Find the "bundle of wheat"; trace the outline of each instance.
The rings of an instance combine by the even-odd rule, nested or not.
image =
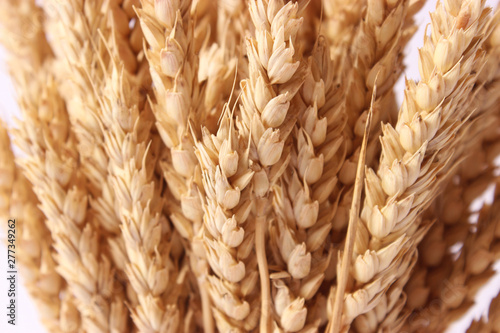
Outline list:
[[[487,188],[499,186],[495,158],[500,155],[500,124],[497,105],[500,100],[500,13],[485,7],[485,0],[447,0],[437,3],[419,54],[420,81],[407,80],[402,104],[398,110],[395,84],[403,71],[404,49],[417,28],[414,17],[426,1],[392,0],[290,0],[69,0],[8,0],[0,11],[3,30],[1,40],[9,54],[8,63],[23,116],[11,129],[0,128],[0,211],[3,219],[20,221],[17,242],[26,287],[39,308],[41,320],[50,332],[398,332],[443,331],[468,310],[479,287],[491,278],[498,255],[498,187],[492,204],[473,211],[470,206]],[[488,319],[472,322],[469,332],[498,331],[495,315],[499,308],[497,299],[493,300]],[[21,152],[13,155],[10,138]]]

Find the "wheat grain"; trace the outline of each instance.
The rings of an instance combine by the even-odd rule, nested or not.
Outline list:
[[[357,284],[346,296],[344,308],[344,322],[347,326],[358,316],[375,308],[379,304],[383,304],[376,310],[388,313],[400,304],[400,286],[386,292],[393,282],[414,264],[414,249],[428,228],[425,224],[418,228],[418,214],[435,196],[440,181],[436,177],[453,155],[452,146],[458,144],[460,136],[451,141],[450,136],[457,133],[472,111],[465,96],[472,92],[476,78],[474,74],[483,63],[484,58],[479,56],[484,28],[488,21],[485,16],[489,12],[482,9],[483,3],[466,2],[447,2],[448,12],[438,3],[435,14],[431,15],[434,27],[430,37],[426,37],[420,58],[422,80],[418,85],[408,80],[404,100],[395,129],[388,125],[383,125],[382,154],[377,176],[371,169],[367,172],[366,197],[361,217],[363,227],[359,229],[355,247],[352,275]],[[379,303],[382,298],[388,302]],[[435,180],[433,185],[429,180]]]

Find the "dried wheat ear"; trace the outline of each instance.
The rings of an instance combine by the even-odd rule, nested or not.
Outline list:
[[[7,0],[1,11],[2,41],[8,52],[8,63],[23,118],[11,129],[0,128],[0,210],[3,221],[14,217],[18,222],[18,254],[26,286],[38,307],[41,321],[50,332],[211,332],[443,332],[469,309],[479,288],[493,276],[493,265],[499,258],[499,180],[495,160],[500,154],[500,13],[485,7],[484,0],[438,0],[419,52],[419,81],[407,80],[404,92],[395,91],[394,84],[401,76],[406,45],[417,29],[414,18],[425,0],[291,0],[68,0]],[[491,303],[488,317],[472,322],[469,332],[498,332],[498,295]],[[474,208],[483,191],[494,188],[493,202]],[[400,92],[405,97],[399,108],[395,97]]]

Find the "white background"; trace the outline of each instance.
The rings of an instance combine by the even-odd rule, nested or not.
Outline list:
[[[7,288],[7,252],[5,246],[0,246],[0,332],[9,333],[19,332],[24,333],[46,332],[40,322],[34,305],[22,284],[22,279],[18,282],[16,327],[7,324]],[[19,116],[19,111],[16,102],[15,93],[6,68],[5,61],[5,53],[3,49],[0,49],[0,117],[10,125],[13,125],[12,119]],[[435,5],[435,1],[428,1],[426,5],[420,13],[416,15],[416,22],[419,26],[419,29],[407,48],[405,62],[407,67],[405,73],[407,77],[415,79],[419,78],[418,67],[418,53],[417,49],[422,43],[425,25],[430,22],[428,12],[433,10]],[[459,322],[454,326],[450,328],[449,332],[464,332],[472,318],[477,316],[487,310],[489,302],[493,296],[497,294],[500,287],[500,278],[497,274],[492,280],[480,293],[478,297],[479,301],[467,315]],[[404,80],[401,79],[396,86],[396,90],[401,101],[404,86]],[[5,239],[4,228],[0,228],[0,234],[3,244]],[[491,5],[495,3],[494,1],[487,1]],[[6,221],[1,221],[1,223],[6,223]]]

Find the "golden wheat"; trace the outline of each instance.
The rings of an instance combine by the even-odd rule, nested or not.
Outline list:
[[[13,156],[7,134],[0,130],[0,210],[20,221],[18,239],[26,286],[39,306],[42,321],[50,331],[63,332],[359,332],[442,331],[467,310],[478,288],[492,275],[492,264],[498,259],[497,224],[498,189],[493,204],[472,212],[470,206],[487,188],[498,187],[494,161],[499,155],[500,13],[485,9],[484,0],[438,0],[419,54],[420,83],[407,79],[402,106],[397,108],[395,82],[402,73],[404,48],[416,30],[415,15],[425,0],[312,1],[308,0],[45,0],[7,0],[0,13],[3,41],[23,117],[11,131],[20,154]],[[496,321],[474,321],[469,331],[493,331]],[[497,300],[491,304],[491,317],[498,311]],[[448,290],[456,297],[443,299]],[[439,301],[439,312],[431,307]]]

